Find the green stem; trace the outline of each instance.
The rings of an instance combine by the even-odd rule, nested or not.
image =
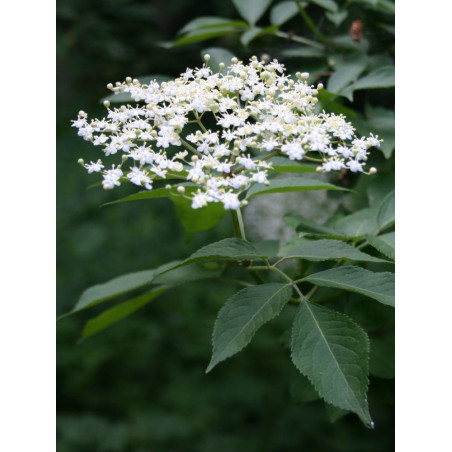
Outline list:
[[[275,31],[275,35],[282,38],[289,39],[302,44],[308,45],[312,47],[318,48],[323,50],[324,46],[323,45],[311,40],[295,35],[280,31]]]
[[[328,41],[326,37],[320,31],[316,26],[304,9],[301,5],[300,1],[299,0],[295,0],[295,2],[298,8],[300,14],[306,24],[317,37],[319,40],[326,44]]]
[[[201,153],[187,142],[184,139],[180,138],[181,141],[184,146],[185,147],[199,157],[203,157],[202,153]]]
[[[231,215],[234,233],[235,236],[244,240],[246,240],[244,225],[242,215],[239,207],[237,210],[231,210]]]

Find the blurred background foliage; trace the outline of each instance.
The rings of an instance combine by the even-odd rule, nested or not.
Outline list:
[[[379,197],[393,188],[394,93],[393,89],[394,39],[394,3],[387,0],[326,1],[292,2],[210,0],[206,2],[175,0],[59,0],[57,7],[57,208],[57,282],[58,315],[69,311],[85,288],[132,271],[156,267],[171,260],[185,257],[203,245],[233,234],[227,216],[215,229],[195,235],[189,242],[169,200],[153,200],[99,207],[134,191],[128,185],[109,193],[97,187],[88,189],[93,180],[76,164],[78,158],[93,159],[91,145],[80,140],[69,124],[80,108],[99,118],[105,113],[100,101],[107,94],[106,83],[147,74],[178,75],[183,69],[200,65],[204,48],[217,57],[233,54],[245,59],[254,54],[278,58],[291,72],[310,71],[312,83],[322,81],[327,89],[320,93],[321,107],[350,116],[362,135],[374,130],[386,140],[381,152],[376,152],[371,162],[381,173],[372,180],[355,176],[335,181],[356,189],[357,194],[347,197],[338,208],[350,211],[367,206],[368,198]],[[57,450],[61,452],[106,451],[324,451],[384,451],[393,450],[393,373],[379,372],[376,354],[368,401],[377,428],[367,431],[355,416],[347,415],[331,423],[339,413],[327,409],[305,386],[290,361],[286,335],[293,313],[289,305],[283,315],[262,328],[248,348],[207,376],[203,373],[210,358],[213,322],[222,303],[238,289],[218,281],[206,281],[174,289],[122,322],[83,342],[78,342],[85,321],[96,314],[96,307],[57,323]],[[348,313],[369,332],[387,337],[392,327],[392,316],[385,307],[374,307],[374,311]],[[377,358],[391,362],[392,356],[384,347]],[[299,6],[309,17],[301,17]]]

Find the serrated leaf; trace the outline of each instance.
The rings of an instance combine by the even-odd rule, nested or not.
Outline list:
[[[272,0],[232,0],[233,3],[240,15],[252,25],[255,25],[265,12],[269,6]]]
[[[372,427],[373,425],[368,408],[366,396],[368,385],[368,365],[369,341],[365,332],[351,320],[343,314],[303,300],[300,305],[294,321],[292,333],[292,349],[291,353],[292,361],[302,374],[307,376],[321,397],[328,403],[342,409],[351,411],[357,414],[366,426]]]
[[[151,292],[148,292],[137,297],[122,303],[101,313],[101,314],[87,322],[82,333],[82,338],[85,339],[95,334],[125,318],[144,306],[164,292],[166,289],[157,289]]]
[[[290,384],[290,393],[293,399],[302,403],[318,400],[319,396],[314,387],[307,377],[301,374],[294,369],[293,375],[291,375]]]
[[[181,263],[166,271],[171,271],[177,268],[199,262],[203,262],[215,260],[237,261],[258,260],[262,260],[266,257],[258,252],[254,246],[250,242],[237,238],[227,238],[203,247],[194,253],[188,258]]]
[[[270,14],[270,20],[271,24],[276,25],[281,25],[285,23],[294,17],[298,14],[298,7],[294,1],[284,1],[277,4],[271,9]]]
[[[229,299],[220,311],[214,327],[213,338],[213,352],[211,360],[205,372],[210,372],[217,364],[235,354],[247,346],[259,328],[270,320],[278,315],[291,296],[292,292],[291,285],[270,283],[246,288],[242,290]]]
[[[299,239],[297,246],[289,250],[283,259],[289,259],[298,258],[313,261],[338,260],[351,260],[369,262],[387,262],[385,260],[368,255],[360,251],[354,247],[339,240],[331,240],[327,239],[315,240],[312,241],[304,239]]]
[[[380,231],[394,224],[395,220],[395,191],[392,191],[384,198],[381,204],[377,214],[377,222]]]
[[[374,299],[384,304],[395,307],[395,277],[393,273],[387,272],[381,272],[377,273],[355,266],[344,266],[323,271],[310,275],[302,280],[319,286],[337,288],[361,294]]]
[[[306,0],[310,3],[316,4],[317,5],[325,9],[334,13],[338,11],[339,9],[337,3],[332,0]]]
[[[215,29],[213,28],[232,27],[230,26],[239,27],[247,27],[247,23],[242,21],[231,21],[230,19],[226,18],[211,16],[202,16],[194,19],[186,24],[179,32],[181,34],[189,32],[200,29],[208,28]]]
[[[365,237],[368,243],[373,247],[391,259],[395,261],[395,232],[392,232],[378,236],[367,236]]]
[[[215,47],[212,47],[202,50],[201,54],[202,58],[205,54],[210,54],[210,59],[208,64],[210,68],[211,68],[213,72],[220,72],[220,63],[224,63],[225,66],[221,69],[221,72],[224,73],[227,71],[227,67],[231,64],[231,59],[235,56],[228,50],[223,48]]]
[[[342,188],[321,180],[299,177],[289,177],[282,179],[273,179],[269,181],[269,185],[257,184],[253,185],[247,192],[247,200],[255,196],[274,193],[290,192],[312,190],[347,190]]]

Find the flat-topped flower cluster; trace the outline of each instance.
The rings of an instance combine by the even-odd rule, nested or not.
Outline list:
[[[127,180],[150,191],[155,179],[182,179],[199,187],[190,196],[193,209],[200,208],[211,202],[222,202],[225,209],[237,209],[241,204],[240,195],[255,183],[268,184],[268,170],[272,167],[268,160],[275,155],[287,156],[290,160],[311,160],[319,162],[318,170],[324,172],[347,169],[353,172],[363,172],[370,147],[380,145],[379,137],[356,137],[354,128],[344,116],[324,113],[314,114],[318,91],[322,86],[313,87],[307,84],[308,73],[297,73],[294,78],[286,74],[284,66],[275,60],[266,64],[253,56],[247,65],[233,57],[227,70],[220,63],[221,72],[213,73],[208,64],[210,56],[206,55],[204,67],[187,70],[177,79],[159,84],[155,80],[146,85],[128,77],[124,83],[109,84],[108,88],[117,93],[129,93],[132,103],[112,109],[108,100],[104,103],[108,111],[107,118],[90,120],[82,110],[72,125],[78,129],[78,135],[98,146],[105,157],[120,153],[121,158],[107,170],[102,159],[87,164],[80,162],[90,173],[99,172],[103,174],[103,188],[110,189]],[[182,184],[177,191],[182,196],[188,196]]]

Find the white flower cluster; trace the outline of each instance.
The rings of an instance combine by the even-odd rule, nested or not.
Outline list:
[[[272,166],[268,160],[275,155],[287,156],[291,160],[311,160],[321,163],[317,170],[325,172],[347,168],[353,172],[363,172],[369,148],[380,144],[378,137],[358,138],[353,127],[344,116],[324,113],[314,114],[319,86],[315,88],[306,83],[308,73],[297,73],[294,80],[285,73],[285,67],[275,60],[267,64],[253,57],[247,66],[234,57],[226,72],[213,73],[207,64],[210,58],[206,54],[204,67],[186,70],[177,80],[167,82],[143,84],[128,77],[124,83],[109,84],[108,88],[117,93],[128,93],[136,104],[110,108],[110,102],[105,102],[108,112],[107,118],[88,121],[87,113],[81,111],[72,125],[78,129],[78,135],[98,146],[106,156],[122,153],[120,162],[106,170],[101,159],[87,164],[80,161],[90,173],[100,171],[103,175],[103,188],[110,189],[126,180],[151,191],[154,179],[184,179],[199,188],[190,195],[193,209],[200,208],[211,202],[222,202],[225,209],[237,209],[241,204],[240,195],[254,183],[268,184],[267,175]],[[182,186],[178,186],[178,194],[189,197]]]

